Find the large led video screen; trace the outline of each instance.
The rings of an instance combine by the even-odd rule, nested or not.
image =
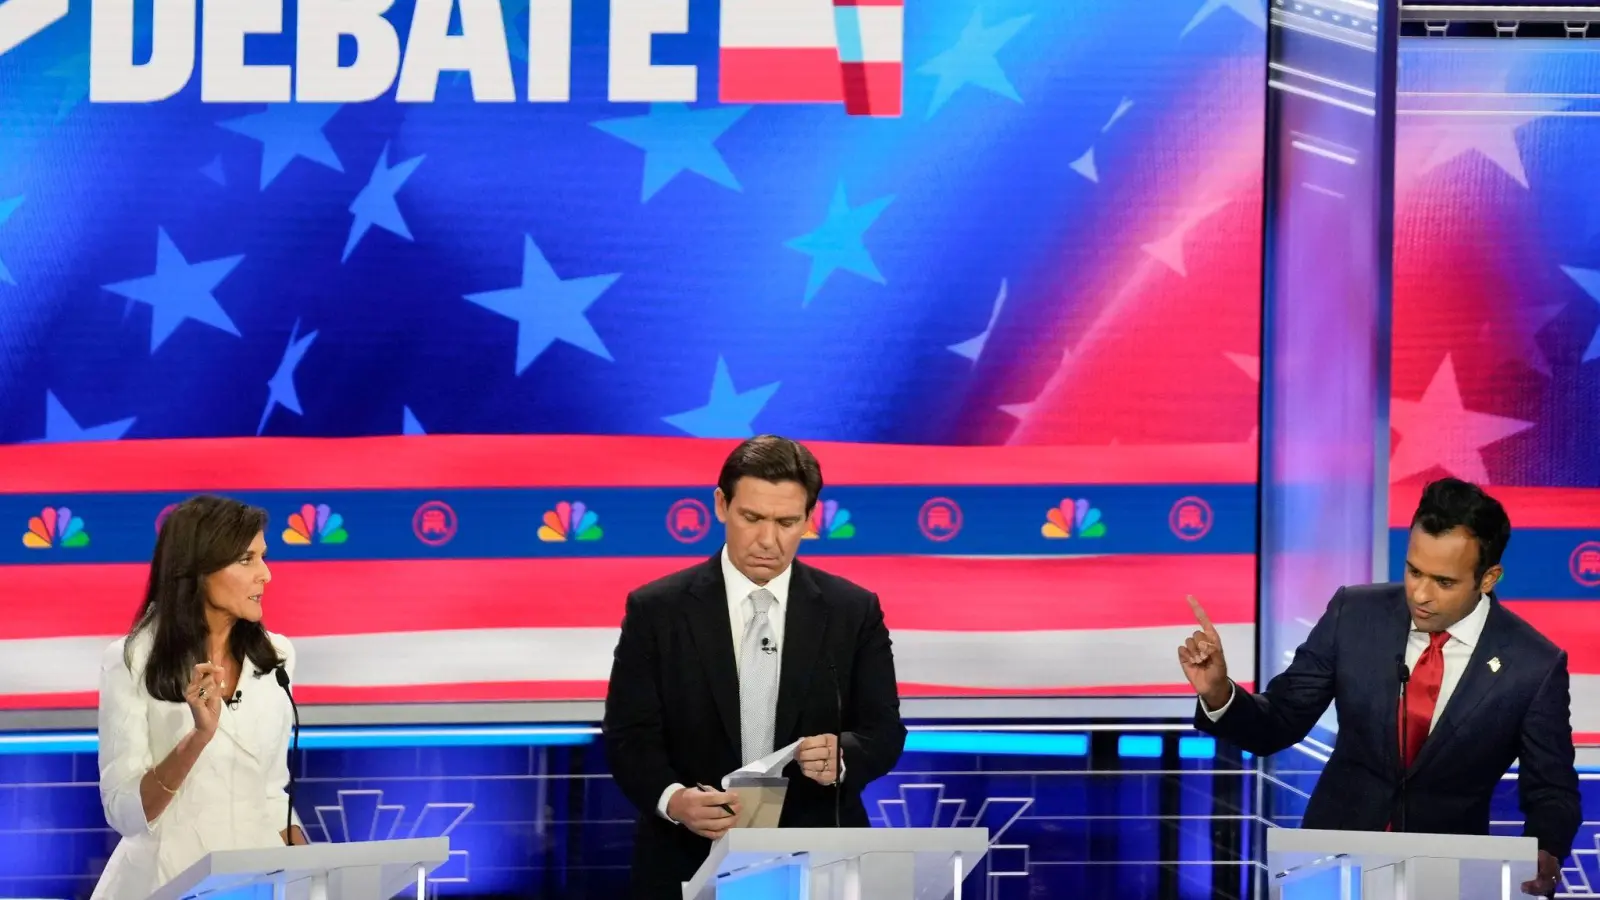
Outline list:
[[[266,623],[298,647],[297,697],[320,704],[601,698],[627,591],[718,552],[711,488],[722,458],[741,437],[772,431],[811,443],[828,481],[801,556],[880,594],[906,696],[1154,695],[1187,691],[1172,648],[1193,628],[1184,594],[1200,596],[1224,632],[1237,677],[1249,681],[1254,618],[1264,11],[1246,2],[1127,5],[1116,0],[692,0],[422,0],[369,4],[257,3],[234,17],[176,0],[160,3],[31,4],[0,48],[0,527],[0,708],[92,707],[100,650],[131,624],[162,510],[196,491],[224,492],[270,511]]]
[[[1514,526],[1498,596],[1570,654],[1574,729],[1585,743],[1600,743],[1600,332],[1600,209],[1590,174],[1600,166],[1600,130],[1594,88],[1600,81],[1600,55],[1582,42],[1522,40],[1511,43],[1403,40],[1397,146],[1391,489],[1391,569],[1400,578],[1407,528],[1423,483],[1445,473],[1482,483],[1505,503]]]

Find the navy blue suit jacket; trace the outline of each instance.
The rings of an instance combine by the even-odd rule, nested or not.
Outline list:
[[[1492,792],[1514,760],[1521,760],[1518,783],[1526,833],[1558,859],[1567,858],[1582,817],[1570,716],[1568,655],[1490,595],[1491,606],[1481,637],[1447,706],[1405,776],[1405,832],[1488,834]],[[1264,694],[1237,693],[1227,711],[1215,724],[1197,707],[1194,726],[1261,756],[1276,753],[1302,741],[1332,701],[1340,724],[1335,746],[1310,800],[1302,824],[1306,828],[1381,831],[1392,822],[1399,830],[1401,770],[1398,730],[1399,669],[1411,623],[1401,584],[1381,584],[1340,588],[1287,669],[1270,681]]]

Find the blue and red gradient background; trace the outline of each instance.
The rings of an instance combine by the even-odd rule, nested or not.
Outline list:
[[[1600,570],[1586,561],[1585,550],[1600,551],[1600,193],[1589,174],[1600,165],[1600,135],[1592,86],[1600,79],[1600,57],[1583,45],[1534,40],[1507,44],[1458,41],[1403,42],[1397,154],[1391,491],[1391,576],[1400,578],[1408,523],[1424,482],[1446,473],[1485,483],[1507,505],[1514,527],[1499,595],[1571,654],[1575,729],[1595,739],[1600,722]]]
[[[717,531],[687,543],[668,532],[665,512],[681,498],[708,503],[718,462],[738,437],[772,431],[817,443],[833,501],[851,513],[854,536],[807,541],[804,555],[876,589],[905,648],[907,689],[927,693],[1165,692],[1180,687],[1170,652],[1196,590],[1243,648],[1253,643],[1262,21],[1231,7],[1188,3],[1146,10],[1147,26],[1130,31],[1118,3],[907,3],[905,115],[894,120],[852,117],[836,106],[613,105],[605,99],[608,27],[603,4],[577,6],[571,104],[474,104],[467,79],[445,76],[436,103],[276,109],[200,104],[198,80],[166,103],[122,108],[86,102],[88,7],[1,59],[0,258],[14,283],[0,282],[0,488],[1,642],[49,660],[74,658],[124,629],[138,599],[158,511],[192,490],[228,491],[267,504],[273,516],[268,624],[300,642],[310,701],[598,696],[607,653],[587,650],[503,681],[448,666],[377,685],[359,675],[376,634],[425,631],[430,655],[505,629],[556,641],[573,628],[602,648],[629,587],[713,553]],[[688,35],[656,38],[656,62],[699,64],[701,98],[716,97],[717,3],[695,1]],[[17,669],[0,677],[0,705],[90,704],[93,682]],[[278,532],[304,503],[326,503],[345,520],[346,543],[286,546]],[[24,548],[28,517],[65,505],[92,535],[88,547]],[[600,541],[540,542],[541,515],[559,501],[583,501],[603,526]],[[1081,498],[1101,513],[1104,537],[1043,538],[1048,511]],[[419,503],[449,502],[460,531],[443,547],[419,539],[410,526]],[[251,39],[249,61],[288,62],[293,40]],[[961,532],[946,535],[924,510],[940,497],[960,507]],[[513,56],[526,52],[526,4],[505,3]],[[916,663],[919,645],[931,661],[958,651],[972,662],[946,679]],[[403,35],[410,3],[389,13]]]

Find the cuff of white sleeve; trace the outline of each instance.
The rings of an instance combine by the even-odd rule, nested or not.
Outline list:
[[[668,812],[668,805],[673,795],[678,791],[684,789],[685,786],[679,783],[675,783],[670,785],[664,790],[659,799],[656,809],[661,818],[673,824],[682,824],[671,818]]]
[[[1236,686],[1230,680],[1230,694],[1228,700],[1218,709],[1215,711],[1208,709],[1203,698],[1197,698],[1201,709],[1210,721],[1215,722],[1225,715],[1235,698],[1237,690]]]

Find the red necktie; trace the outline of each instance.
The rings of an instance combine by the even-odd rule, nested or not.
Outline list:
[[[1427,738],[1441,689],[1444,670],[1443,646],[1450,636],[1447,631],[1430,634],[1429,645],[1422,653],[1412,669],[1404,701],[1399,712],[1399,721],[1404,768],[1409,769]]]

